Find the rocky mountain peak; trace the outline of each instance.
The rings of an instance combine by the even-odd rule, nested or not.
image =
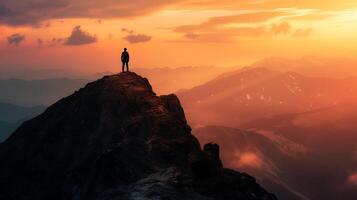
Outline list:
[[[158,96],[154,93],[148,80],[134,73],[122,73],[117,75],[106,76],[99,80],[88,84],[82,89],[50,106],[44,113],[26,122],[14,132],[12,136],[0,145],[0,200],[5,199],[28,200],[43,199],[63,200],[71,199],[76,200],[155,199],[248,199],[265,200],[276,199],[273,195],[267,192],[256,183],[255,179],[245,174],[223,168],[219,156],[219,146],[215,144],[207,144],[202,151],[198,141],[191,133],[191,128],[187,125],[184,112],[176,95]]]

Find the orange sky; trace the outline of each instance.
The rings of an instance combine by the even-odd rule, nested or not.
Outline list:
[[[47,0],[26,1],[20,0],[4,0],[0,5],[0,69],[15,68],[28,68],[32,69],[49,68],[58,68],[91,73],[110,70],[117,70],[120,64],[119,56],[122,48],[127,47],[132,57],[132,65],[138,67],[220,66],[224,67],[248,64],[265,57],[299,57],[307,55],[334,57],[354,57],[357,52],[357,2],[350,0],[329,1],[319,0],[219,0],[134,0],[130,1],[118,0],[90,1],[80,0],[61,0],[54,2]],[[73,38],[74,44],[66,45],[73,29],[80,24],[79,36]],[[25,38],[10,41],[9,37],[15,33]],[[75,40],[85,43],[78,45]]]

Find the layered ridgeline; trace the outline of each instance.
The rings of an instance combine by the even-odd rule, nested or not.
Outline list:
[[[173,199],[195,199],[202,200],[217,199],[228,200],[232,199],[247,200],[276,200],[275,196],[267,192],[257,184],[254,178],[246,174],[223,168],[219,156],[219,146],[215,144],[206,144],[202,151],[198,141],[191,133],[191,129],[187,124],[183,110],[177,97],[173,95],[163,96],[156,96],[147,80],[133,73],[122,73],[118,75],[108,76],[88,84],[82,89],[50,106],[44,113],[35,118],[23,123],[10,138],[0,145],[0,200],[36,200],[45,199],[58,200],[88,200]]]

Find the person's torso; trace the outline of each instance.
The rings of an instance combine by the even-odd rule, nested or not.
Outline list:
[[[129,58],[129,53],[128,52],[124,52],[122,53],[122,57],[124,60],[128,60]]]

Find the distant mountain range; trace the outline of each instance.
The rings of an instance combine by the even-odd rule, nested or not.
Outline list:
[[[312,56],[303,56],[305,57],[295,59],[283,58],[275,57],[262,59],[246,68],[266,68],[272,70],[283,72],[295,72],[305,76],[319,77],[334,78],[338,78],[357,77],[357,59],[337,58],[328,58]]]
[[[166,94],[175,92],[181,89],[189,89],[211,80],[221,74],[234,70],[233,68],[211,67],[182,67],[178,68],[144,68],[132,69],[136,72],[148,78],[156,92],[160,94]]]
[[[357,79],[353,78],[337,79],[308,77],[292,72],[280,72],[262,68],[255,68],[228,73],[206,83],[188,90],[184,90],[177,93],[183,103],[187,113],[189,121],[193,124],[198,125],[209,125],[213,124],[218,125],[238,127],[243,124],[256,119],[264,117],[269,117],[281,114],[305,112],[336,105],[353,96],[357,96]]]
[[[6,102],[19,105],[28,106],[35,106],[39,105],[48,106],[61,98],[70,94],[79,88],[84,87],[86,83],[104,76],[112,74],[112,72],[106,72],[80,78],[66,78],[44,79],[34,80],[8,79],[0,80],[0,102]],[[196,86],[230,70],[225,68],[211,67],[182,67],[180,68],[154,68],[150,69],[140,68],[133,69],[149,79],[152,83],[155,90],[158,94],[164,94],[171,93],[180,89],[189,88]]]
[[[7,80],[0,80],[0,101],[25,106],[35,106],[42,105],[47,106],[53,103],[64,96],[72,93],[79,88],[83,87],[89,80],[75,79],[54,79],[32,80],[9,79]]]
[[[295,185],[287,181],[284,176],[285,170],[292,162],[297,162],[309,154],[309,149],[282,136],[263,134],[256,132],[221,126],[207,126],[192,130],[194,134],[201,142],[214,142],[222,145],[221,152],[222,160],[225,166],[241,170],[255,175],[262,184],[278,195],[279,199],[299,200],[304,199],[309,199],[302,192],[297,189]],[[299,170],[294,168],[295,172]]]
[[[44,111],[45,107],[41,106],[28,107],[20,106],[12,104],[6,103],[1,103],[0,101],[0,121],[2,121],[12,123],[18,122],[18,121],[31,118],[36,115],[39,114]]]
[[[31,118],[39,114],[45,110],[45,107],[39,106],[33,107],[29,107],[19,106],[11,104],[5,103],[0,103],[0,142],[1,142],[9,136],[22,122]]]
[[[300,200],[318,200],[322,199],[331,200],[337,199],[352,200],[357,199],[357,193],[355,189],[355,183],[351,177],[356,176],[357,156],[357,151],[356,147],[357,137],[356,133],[357,127],[352,121],[356,122],[357,116],[348,118],[344,124],[349,124],[349,128],[345,128],[343,124],[335,123],[325,123],[313,126],[294,125],[294,120],[302,120],[311,121],[310,115],[315,115],[312,113],[276,117],[270,120],[262,120],[253,126],[248,130],[217,126],[210,126],[194,129],[193,132],[200,142],[204,143],[209,142],[213,142],[222,145],[221,152],[222,160],[225,166],[247,172],[256,176],[262,184],[277,195],[279,199]],[[327,114],[324,110],[320,114]]]
[[[222,161],[227,166],[246,171],[258,177],[265,186],[275,193],[282,199],[318,200],[323,199],[329,200],[340,199],[352,200],[357,198],[357,193],[355,189],[357,182],[353,177],[357,177],[357,131],[357,79],[352,77],[348,78],[322,78],[305,76],[295,72],[276,71],[264,68],[246,68],[239,71],[224,74],[213,80],[192,89],[179,91],[178,94],[182,102],[191,125],[195,127],[193,132],[201,142],[214,142],[222,145]]]

